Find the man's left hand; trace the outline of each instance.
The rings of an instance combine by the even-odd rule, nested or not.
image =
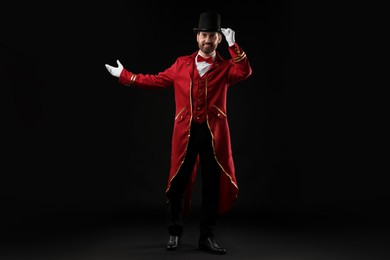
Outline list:
[[[224,35],[227,42],[229,46],[229,47],[233,45],[234,45],[235,41],[235,31],[231,30],[233,29],[227,28],[221,28],[221,30]]]

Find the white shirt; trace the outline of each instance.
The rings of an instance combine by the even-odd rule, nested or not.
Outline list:
[[[197,57],[199,54],[200,56],[199,51],[196,57],[195,56],[195,61],[197,68],[198,71],[201,77],[207,72],[212,64],[205,62],[197,62]],[[212,55],[213,61],[214,61],[216,54],[214,53],[213,57]]]

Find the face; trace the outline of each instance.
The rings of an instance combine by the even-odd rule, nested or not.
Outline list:
[[[220,33],[216,32],[205,32],[201,31],[197,33],[197,40],[199,49],[205,54],[207,55],[211,55],[217,48],[222,39],[222,35]]]

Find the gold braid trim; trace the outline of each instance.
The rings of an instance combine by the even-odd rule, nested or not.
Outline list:
[[[247,53],[243,52],[241,53],[236,57],[233,59],[233,63],[236,63],[244,59],[245,57],[246,59],[246,54]]]
[[[137,74],[132,74],[132,76],[130,78],[130,82],[127,84],[125,85],[128,86],[134,85],[134,84],[137,77]]]

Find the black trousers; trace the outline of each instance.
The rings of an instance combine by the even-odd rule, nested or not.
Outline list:
[[[182,236],[183,230],[183,199],[186,186],[190,180],[190,178],[198,153],[200,158],[202,191],[201,208],[201,216],[199,229],[200,233],[200,238],[213,237],[213,230],[216,225],[219,195],[219,189],[220,169],[215,159],[214,154],[211,135],[206,122],[200,124],[192,122],[191,129],[191,133],[186,155],[184,162],[180,170],[172,181],[169,194],[168,213],[168,230],[170,235]]]

